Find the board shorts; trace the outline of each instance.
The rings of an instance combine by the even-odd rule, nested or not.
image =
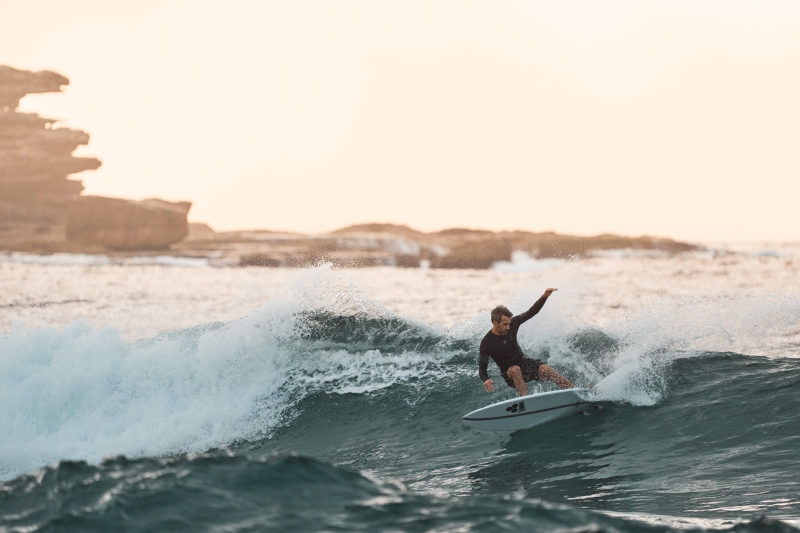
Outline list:
[[[534,381],[539,381],[539,367],[543,364],[542,360],[525,358],[519,365],[521,370],[523,379],[525,382]],[[506,372],[502,372],[501,375],[509,386],[513,388],[515,386],[512,379],[508,376]]]

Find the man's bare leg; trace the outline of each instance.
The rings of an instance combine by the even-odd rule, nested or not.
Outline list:
[[[538,372],[540,380],[545,380],[555,382],[560,389],[574,388],[573,384],[563,376],[545,364],[540,364]],[[510,374],[510,368],[509,370],[509,376]]]
[[[513,381],[519,396],[526,396],[529,394],[527,386],[522,376],[521,368],[517,365],[509,367],[507,374]]]

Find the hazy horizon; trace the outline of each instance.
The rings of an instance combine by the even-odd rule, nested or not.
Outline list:
[[[280,234],[323,235],[355,226],[382,225],[388,225],[403,226],[416,231],[427,234],[450,230],[489,231],[497,233],[511,232],[551,233],[586,238],[600,236],[606,234],[629,238],[643,238],[669,239],[703,245],[724,244],[734,245],[765,244],[800,245],[800,239],[732,239],[695,239],[675,237],[671,235],[665,235],[630,232],[626,233],[600,232],[592,233],[566,232],[550,229],[536,229],[512,227],[493,229],[475,226],[464,226],[448,225],[431,229],[422,229],[414,225],[401,222],[367,221],[344,224],[339,226],[324,228],[318,231],[305,231],[288,228],[252,227],[237,227],[220,229],[205,221],[199,220],[190,220],[189,224],[205,224],[218,233],[253,232],[266,232]]]
[[[799,241],[800,158],[795,154],[800,132],[800,4],[785,1],[631,2],[409,2],[365,1],[233,2],[147,1],[135,4],[36,0],[7,6],[0,28],[1,63],[25,70],[55,70],[71,80],[64,93],[26,96],[19,108],[89,132],[92,141],[76,153],[102,159],[100,170],[76,174],[91,195],[192,201],[189,221],[206,223],[218,231],[255,229],[318,233],[360,223],[399,223],[426,232],[453,227],[592,235],[649,235],[698,242]]]

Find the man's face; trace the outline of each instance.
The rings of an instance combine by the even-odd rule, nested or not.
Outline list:
[[[511,318],[507,316],[503,315],[501,318],[500,322],[493,322],[493,328],[495,334],[503,335],[507,334],[510,328]]]

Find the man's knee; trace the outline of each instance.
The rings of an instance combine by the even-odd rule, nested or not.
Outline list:
[[[540,364],[538,370],[538,374],[542,377],[547,377],[551,376],[555,373],[554,372],[551,367],[550,367],[544,363]]]
[[[569,388],[573,387],[573,384],[563,376],[545,364],[541,364],[539,368],[539,378],[556,383],[560,388]]]
[[[512,379],[518,378],[522,378],[521,368],[517,365],[516,365],[509,367],[507,371],[508,376]]]

